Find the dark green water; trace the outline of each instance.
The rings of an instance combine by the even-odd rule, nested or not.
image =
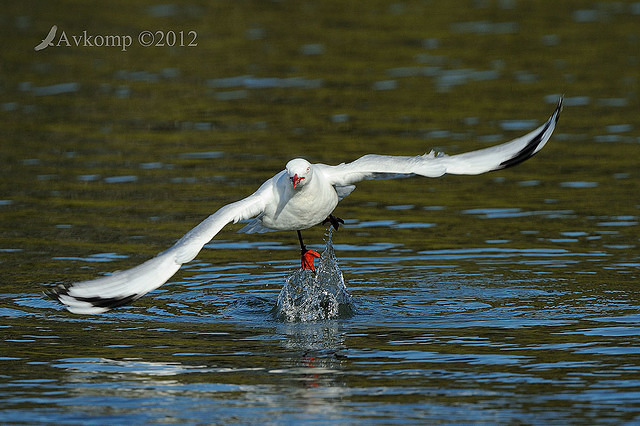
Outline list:
[[[14,2],[4,6],[0,21],[0,336],[0,424],[267,423],[362,424],[419,423],[631,424],[640,421],[639,152],[640,7],[638,2],[451,1],[394,2],[232,2],[148,3]],[[335,211],[348,223],[333,236],[335,252],[357,312],[339,320],[288,324],[272,315],[281,287],[299,264],[295,233],[236,234],[241,225],[229,226],[164,286],[130,306],[96,317],[69,314],[41,293],[47,288],[134,266],[161,251],[217,208],[248,195],[295,156],[336,165],[367,153],[415,155],[434,148],[455,154],[515,138],[549,118],[559,94],[565,94],[565,108],[551,143],[533,159],[513,169],[483,176],[364,182]],[[138,37],[145,30],[174,46],[142,46]],[[324,228],[306,231],[308,246],[321,250]],[[106,36],[131,36],[132,46],[106,46]],[[33,50],[56,24],[55,46]]]

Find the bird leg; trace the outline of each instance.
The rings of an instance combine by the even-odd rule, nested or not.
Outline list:
[[[307,249],[303,241],[302,236],[300,231],[298,229],[297,233],[300,245],[301,251],[301,259],[302,269],[310,269],[311,271],[315,271],[315,259],[320,257],[320,255],[317,251]]]
[[[344,220],[338,217],[334,216],[330,214],[322,223],[324,225],[330,223],[336,231],[339,228],[340,224],[344,224]]]

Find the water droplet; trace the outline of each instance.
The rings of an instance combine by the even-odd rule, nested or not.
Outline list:
[[[287,279],[285,284],[279,295],[275,311],[276,317],[287,322],[306,322],[347,317],[353,314],[353,309],[351,297],[347,290],[342,273],[339,267],[335,255],[331,238],[332,230],[328,231],[325,249],[322,254],[315,272],[305,269],[301,269],[297,271]]]

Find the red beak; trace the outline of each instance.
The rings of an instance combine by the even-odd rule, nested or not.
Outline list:
[[[306,178],[302,177],[298,177],[298,176],[299,175],[295,174],[292,179],[293,186],[294,190],[298,184],[304,179]]]

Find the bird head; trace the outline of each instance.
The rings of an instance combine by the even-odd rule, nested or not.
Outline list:
[[[312,167],[310,163],[306,160],[297,158],[299,159],[294,159],[288,162],[286,167],[286,171],[294,189],[303,187],[305,185],[310,181],[312,174]]]

